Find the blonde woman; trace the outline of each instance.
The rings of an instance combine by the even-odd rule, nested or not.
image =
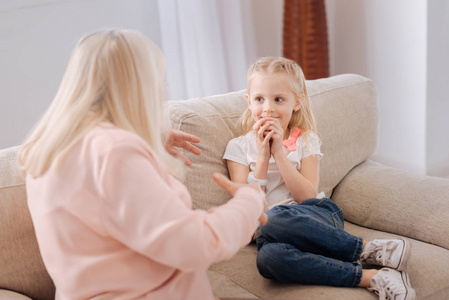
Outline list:
[[[211,263],[230,257],[241,247],[249,242],[260,218],[264,222],[264,197],[257,185],[242,185],[233,183],[222,176],[214,176],[216,182],[226,189],[234,196],[228,203],[209,212],[191,209],[191,199],[186,187],[174,177],[182,172],[182,162],[169,155],[180,156],[175,147],[183,147],[198,154],[199,150],[189,142],[199,142],[197,137],[168,129],[163,107],[162,94],[165,60],[157,46],[141,33],[123,30],[102,30],[88,35],[80,40],[71,57],[60,87],[50,107],[24,144],[19,154],[19,167],[27,182],[28,203],[44,263],[56,286],[56,299],[213,299],[205,271]]]
[[[268,205],[268,221],[265,226],[261,226],[257,236],[258,255],[257,266],[262,276],[282,282],[353,287],[360,286],[376,292],[383,299],[414,299],[416,293],[411,287],[405,270],[410,252],[410,243],[406,240],[376,240],[367,242],[344,231],[342,211],[329,199],[325,198],[323,193],[318,193],[319,179],[319,162],[322,156],[314,118],[311,109],[304,76],[302,70],[294,61],[283,58],[267,57],[257,61],[248,70],[247,110],[243,116],[242,123],[245,134],[230,141],[224,155],[232,181],[243,183],[257,182],[265,189]],[[358,260],[387,267],[380,270],[363,268]]]

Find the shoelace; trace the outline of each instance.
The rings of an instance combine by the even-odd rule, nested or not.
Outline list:
[[[382,277],[377,278],[373,278],[374,287],[370,289],[374,290],[379,296],[379,300],[387,300],[394,299],[394,296],[400,294],[404,294],[405,292],[403,288],[402,287],[402,283],[401,281],[392,279],[387,276],[385,276],[385,280],[384,281]]]
[[[377,261],[381,260],[383,266],[386,266],[387,259],[389,259],[394,250],[397,248],[398,244],[392,241],[387,241],[389,242],[383,243],[380,246],[379,244],[375,244],[375,242],[372,242],[372,245],[374,245],[374,248],[362,253],[361,258],[363,260],[368,262],[371,260]],[[390,255],[384,255],[384,253],[388,254]]]

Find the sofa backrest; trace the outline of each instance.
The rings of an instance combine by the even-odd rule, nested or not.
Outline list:
[[[55,289],[53,283],[44,266],[39,250],[30,214],[28,210],[25,186],[25,183],[18,173],[16,163],[17,154],[19,147],[11,148],[0,150],[0,267],[0,289],[5,289],[14,291],[22,294],[28,296],[33,299],[54,299]]]
[[[334,188],[352,168],[369,158],[377,148],[378,120],[377,92],[374,83],[370,80],[362,76],[351,74],[345,74],[322,79],[307,81],[307,86],[313,112],[317,122],[318,134],[322,142],[321,150],[325,154],[321,162],[319,191],[324,191],[327,197],[330,197]],[[199,146],[203,153],[199,156],[183,152],[193,163],[186,171],[185,183],[191,193],[194,208],[206,209],[223,204],[230,198],[229,194],[214,183],[211,176],[216,172],[228,175],[227,169],[222,157],[227,144],[229,140],[240,135],[238,123],[241,116],[247,105],[244,90],[227,94],[181,101],[169,101],[168,106],[173,128],[194,134],[201,138]]]

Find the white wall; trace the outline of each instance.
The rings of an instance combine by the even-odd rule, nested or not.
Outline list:
[[[330,41],[331,74],[350,73],[355,73],[363,75],[374,80],[378,89],[380,116],[380,133],[379,148],[373,159],[386,164],[420,173],[427,173],[426,149],[427,117],[426,85],[427,69],[427,1],[419,0],[327,0],[328,22]]]
[[[428,25],[427,29],[428,39],[427,52],[428,50],[427,69],[427,109],[426,118],[427,122],[426,135],[426,156],[428,173],[437,176],[442,176],[449,177],[449,93],[448,89],[449,81],[449,24],[448,20],[449,12],[449,1],[445,0],[433,0],[428,2]]]
[[[52,0],[23,0],[19,1],[0,1],[0,136],[0,149],[6,148],[20,144],[49,105],[58,87],[71,52],[78,40],[85,34],[97,29],[114,27],[135,29],[143,32],[152,38],[156,43],[160,43],[159,28],[149,23],[159,24],[153,20],[158,17],[156,1],[134,0],[74,0],[70,1]]]

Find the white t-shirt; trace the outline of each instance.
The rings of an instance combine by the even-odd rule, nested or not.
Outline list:
[[[251,131],[245,135],[235,138],[229,141],[224,154],[223,159],[233,161],[249,167],[252,173],[255,169],[257,158],[257,148],[254,133]],[[266,188],[266,198],[269,209],[276,205],[295,204],[297,203],[289,191],[284,181],[272,155],[269,161],[267,177],[268,181]],[[320,160],[323,155],[320,150],[320,144],[318,136],[314,133],[309,133],[308,138],[310,149],[307,146],[303,134],[296,140],[296,151],[289,152],[283,145],[283,150],[286,154],[289,161],[294,165],[297,170],[300,170],[301,164],[301,160],[311,155],[319,154]],[[324,198],[324,193],[317,194],[317,198]]]

